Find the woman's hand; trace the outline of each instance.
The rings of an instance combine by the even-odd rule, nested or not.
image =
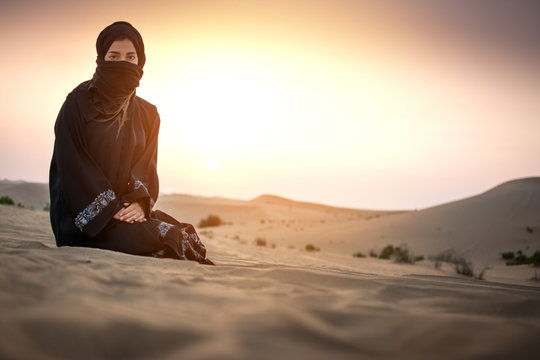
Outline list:
[[[146,221],[145,214],[143,207],[138,201],[131,203],[123,203],[124,207],[113,216],[114,219],[121,221],[128,222],[126,223],[142,222]]]

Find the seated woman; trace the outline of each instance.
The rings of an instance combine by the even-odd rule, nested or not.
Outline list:
[[[205,264],[213,264],[206,256],[206,250],[192,225],[179,222],[172,217],[158,210],[152,210],[158,196],[159,186],[156,169],[158,140],[160,120],[156,107],[136,95],[135,91],[143,74],[143,67],[146,61],[142,37],[134,27],[126,22],[115,22],[101,32],[97,40],[97,67],[92,79],[81,83],[67,97],[56,120],[54,152],[51,163],[49,184],[51,203],[50,215],[52,227],[58,246],[80,246],[107,249],[137,255],[193,260]]]

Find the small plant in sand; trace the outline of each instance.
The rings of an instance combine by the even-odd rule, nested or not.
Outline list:
[[[315,246],[312,244],[307,244],[305,248],[306,251],[314,252],[316,251],[320,251],[320,248]]]
[[[15,204],[12,198],[8,196],[1,196],[0,199],[0,204],[10,205],[14,205]]]
[[[424,260],[424,256],[422,255],[418,256],[415,256],[414,258],[414,262],[422,261]]]
[[[50,204],[48,201],[44,207],[43,206],[43,211],[45,211],[49,212],[50,210]]]
[[[460,259],[456,261],[455,266],[456,273],[459,274],[470,277],[473,277],[479,280],[484,280],[485,278],[485,274],[489,267],[485,267],[476,275],[475,276],[474,267],[471,262],[468,261],[464,258],[460,258]]]
[[[527,256],[521,251],[523,250],[518,250],[516,254],[510,251],[501,253],[501,257],[506,261],[506,265],[512,266],[513,265],[519,265],[532,264],[535,266],[540,266],[540,250],[535,251],[535,253],[531,256]]]
[[[395,262],[402,263],[407,263],[412,264],[414,263],[414,259],[410,254],[406,245],[401,245],[403,246],[396,247],[394,250],[393,259],[394,257]]]
[[[390,259],[390,258],[394,253],[394,247],[391,245],[387,245],[381,252],[379,256],[380,259]]]
[[[202,219],[199,224],[199,227],[202,228],[207,227],[218,226],[222,224],[222,222],[221,218],[217,215],[208,215],[206,219]]]
[[[259,246],[267,246],[267,241],[266,239],[261,237],[257,237],[255,240],[256,245]]]
[[[365,258],[367,256],[363,253],[361,252],[357,252],[353,254],[353,257],[361,258]]]
[[[526,231],[529,233],[533,233],[534,229],[530,226],[526,226]]]
[[[463,258],[461,262],[455,264],[456,273],[459,274],[466,276],[473,277],[473,268],[471,263],[467,261]]]

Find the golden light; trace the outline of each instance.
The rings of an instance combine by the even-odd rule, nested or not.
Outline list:
[[[215,159],[208,159],[206,163],[206,165],[207,169],[212,171],[217,169],[218,165],[218,161]]]

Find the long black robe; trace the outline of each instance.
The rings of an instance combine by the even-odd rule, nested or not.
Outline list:
[[[192,225],[179,222],[172,217],[158,210],[154,211],[153,206],[158,197],[159,183],[156,169],[158,136],[160,119],[155,106],[134,95],[127,110],[127,120],[119,132],[117,123],[96,121],[99,116],[95,106],[95,97],[90,80],[81,84],[68,95],[58,115],[55,126],[55,142],[49,181],[51,204],[50,214],[51,222],[58,246],[80,246],[107,249],[131,254],[193,260],[211,265],[211,260],[206,259],[206,250]],[[147,222],[126,223],[112,218],[124,204],[140,200],[144,205]]]

